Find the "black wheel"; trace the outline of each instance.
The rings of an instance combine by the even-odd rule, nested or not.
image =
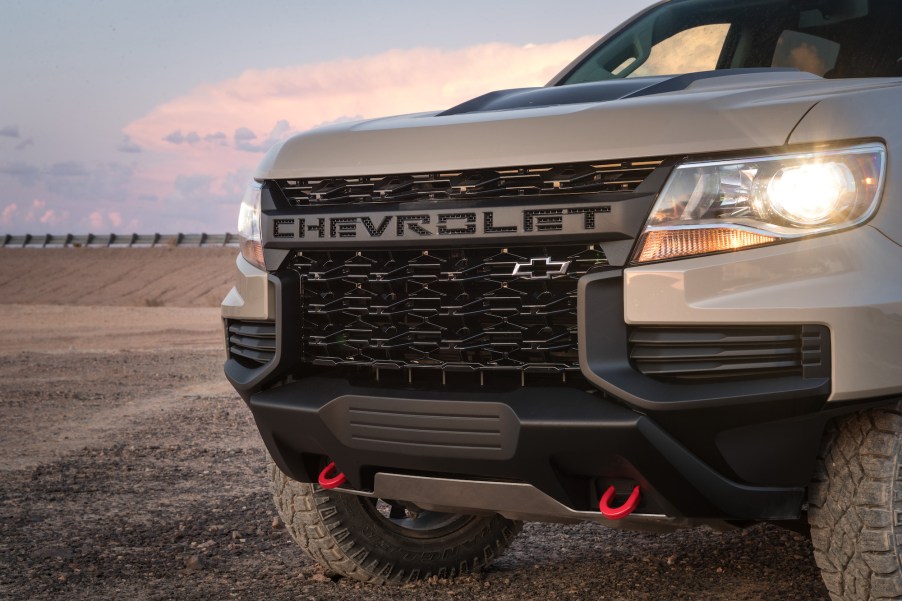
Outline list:
[[[420,510],[415,506],[391,500],[379,500],[323,489],[317,485],[298,482],[287,477],[272,463],[271,470],[274,500],[288,531],[305,552],[329,570],[360,581],[376,583],[415,581],[433,576],[448,578],[478,570],[490,563],[504,551],[519,531],[522,524],[497,516],[472,516]]]
[[[869,410],[845,418],[828,431],[809,495],[809,519],[816,560],[832,599],[836,601],[902,599],[902,472],[902,404]]]

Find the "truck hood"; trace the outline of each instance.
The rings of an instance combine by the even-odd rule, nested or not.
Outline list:
[[[810,109],[825,98],[902,84],[900,79],[862,79],[828,80],[803,72],[778,70],[729,70],[668,77],[655,77],[555,87],[520,89],[490,93],[442,112],[431,112],[333,125],[298,135],[273,148],[264,158],[254,176],[258,179],[310,178],[377,175],[658,157],[784,146],[795,127]]]

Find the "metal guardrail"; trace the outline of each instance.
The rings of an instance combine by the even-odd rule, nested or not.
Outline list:
[[[171,247],[238,247],[238,237],[233,234],[186,234],[180,233],[168,235],[157,234],[116,234],[96,235],[91,233],[79,235],[68,234],[62,235],[33,235],[29,234],[19,235],[6,234],[0,241],[0,248],[69,248],[92,247]]]

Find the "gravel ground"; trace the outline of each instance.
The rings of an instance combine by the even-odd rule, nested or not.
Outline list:
[[[483,573],[448,582],[435,581],[401,588],[364,586],[324,572],[295,546],[276,516],[267,486],[265,455],[248,411],[222,380],[220,351],[202,348],[189,350],[136,350],[113,352],[37,353],[6,349],[0,360],[0,599],[471,599],[765,599],[810,600],[827,598],[806,538],[769,525],[725,533],[702,529],[659,535],[618,532],[591,524],[569,526],[529,524],[505,556]]]

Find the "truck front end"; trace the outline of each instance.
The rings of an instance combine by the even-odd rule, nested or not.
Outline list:
[[[819,560],[829,572],[833,505],[854,501],[829,498],[850,481],[831,457],[841,449],[848,464],[851,430],[866,415],[873,429],[858,433],[868,462],[895,448],[895,404],[902,389],[902,370],[894,354],[902,346],[898,188],[900,123],[886,120],[902,93],[896,78],[835,79],[761,63],[738,50],[751,34],[741,26],[770,4],[680,1],[650,9],[588,51],[547,87],[494,93],[439,112],[337,125],[292,138],[267,154],[241,204],[238,284],[223,303],[228,378],[250,407],[274,464],[274,491],[286,522],[306,551],[338,572],[366,581],[404,580],[477,569],[503,550],[524,520],[600,522],[609,526],[660,531],[701,524],[728,527],[759,521],[795,522],[811,517]],[[715,26],[725,36],[713,68],[676,75],[630,74],[655,57],[654,48],[685,32]],[[785,17],[827,37],[824,13],[812,8]],[[876,2],[870,11],[843,13],[845,24],[899,10]],[[792,42],[777,22],[770,41]],[[862,518],[882,523],[889,506]],[[636,52],[638,38],[649,42],[651,52]],[[872,486],[862,474],[854,486]]]

